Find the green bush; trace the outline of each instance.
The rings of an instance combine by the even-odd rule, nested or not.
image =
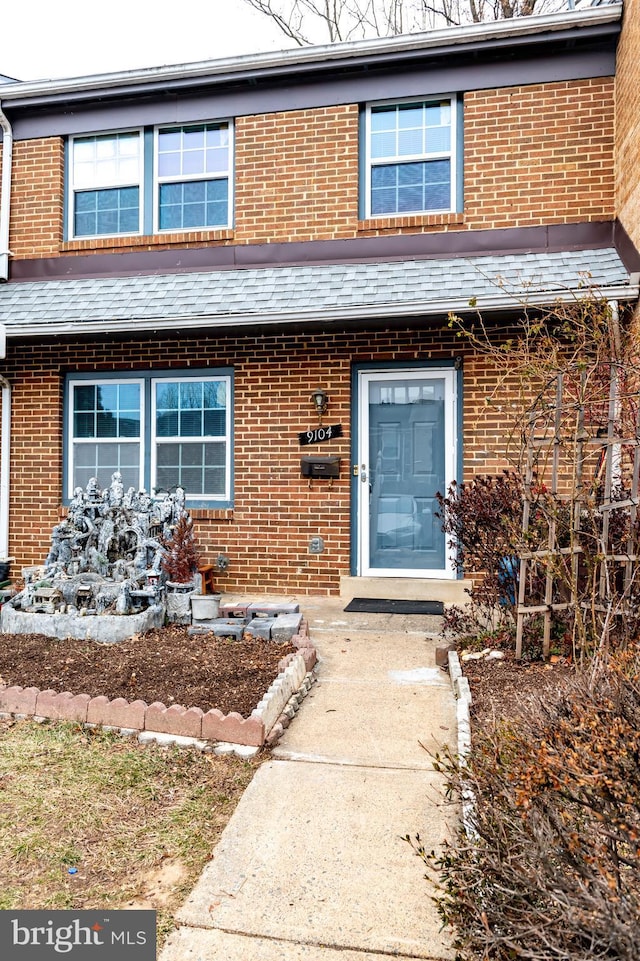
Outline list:
[[[475,735],[471,756],[462,765],[451,755],[438,759],[436,766],[447,775],[450,797],[459,798],[470,790],[475,798],[470,821],[439,854],[425,852],[418,837],[412,846],[440,877],[438,903],[442,919],[454,929],[459,961],[531,959],[537,961],[637,961],[640,947],[640,651],[637,646],[594,662],[590,669],[574,675],[548,702],[528,702],[518,719],[497,723]]]

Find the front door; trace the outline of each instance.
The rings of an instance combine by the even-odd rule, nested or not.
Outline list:
[[[455,475],[456,457],[456,410],[455,371],[451,369],[424,368],[420,369],[359,372],[359,415],[357,479],[358,573],[365,576],[453,577],[453,572],[438,512],[437,493],[445,493]]]

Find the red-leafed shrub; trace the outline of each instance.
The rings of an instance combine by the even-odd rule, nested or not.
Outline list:
[[[199,553],[196,546],[192,519],[188,514],[183,513],[173,528],[171,537],[163,541],[164,555],[162,562],[162,568],[168,580],[179,583],[188,583],[193,577],[198,568],[199,560]]]
[[[530,959],[534,961],[637,961],[640,942],[640,648],[636,645],[609,657],[597,659],[588,671],[577,672],[550,700],[527,703],[520,718],[494,724],[474,735],[471,755],[461,763],[450,755],[439,758],[435,766],[447,776],[449,795],[455,798],[472,793],[473,803],[465,828],[438,854],[426,852],[417,838],[412,846],[440,877],[439,908],[443,920],[454,928],[459,961]]]

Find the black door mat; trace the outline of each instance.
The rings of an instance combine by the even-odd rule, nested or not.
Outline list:
[[[435,601],[371,598],[360,598],[356,597],[344,608],[345,612],[374,613],[407,614],[441,615],[445,612],[443,602]]]

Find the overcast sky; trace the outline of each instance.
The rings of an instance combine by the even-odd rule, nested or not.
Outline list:
[[[242,0],[108,0],[98,3],[87,0],[23,0],[13,3],[3,3],[0,50],[0,74],[24,80],[75,76],[212,59],[245,53],[288,48],[292,44],[267,18],[250,9]]]

